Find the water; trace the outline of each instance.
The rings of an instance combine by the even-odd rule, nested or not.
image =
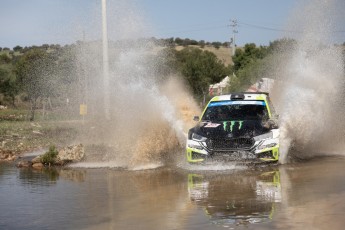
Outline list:
[[[257,169],[212,171],[184,170],[179,168],[169,167],[143,171],[130,171],[118,169],[77,169],[73,168],[39,171],[28,169],[19,169],[7,164],[0,164],[0,229],[158,229],[342,229],[344,225],[345,203],[340,201],[345,199],[345,183],[343,179],[345,158],[328,157],[306,162],[279,166],[261,167]]]
[[[345,90],[344,73],[344,64],[343,47],[334,45],[344,38],[338,31],[344,19],[343,11],[345,7],[344,1],[332,0],[310,1],[300,1],[287,21],[287,31],[295,31],[294,35],[289,34],[285,35],[294,38],[296,42],[294,46],[280,50],[277,54],[273,65],[275,69],[271,75],[275,76],[279,83],[276,92],[272,95],[276,101],[281,118],[280,163],[288,163],[290,150],[299,150],[296,154],[299,158],[308,158],[328,154],[343,154],[345,139],[344,127],[345,123],[342,118],[345,114],[343,98]]]

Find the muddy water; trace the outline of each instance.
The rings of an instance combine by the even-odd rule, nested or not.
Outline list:
[[[0,229],[225,229],[342,229],[345,224],[345,158],[329,157],[309,161],[279,166],[248,168],[218,171],[206,170],[193,171],[177,168],[164,168],[142,171],[128,171],[113,169],[71,169],[38,171],[25,169],[17,169],[12,165],[0,164]]]

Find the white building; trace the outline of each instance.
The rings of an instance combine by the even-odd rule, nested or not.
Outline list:
[[[274,79],[266,78],[261,78],[258,82],[249,87],[246,91],[249,92],[267,92],[269,93],[274,84]]]
[[[223,89],[224,89],[229,85],[230,81],[230,80],[229,76],[226,76],[221,82],[214,84],[210,85],[209,89],[209,93],[211,96],[218,95],[222,95],[223,93]]]

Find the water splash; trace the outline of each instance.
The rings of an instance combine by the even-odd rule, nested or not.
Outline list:
[[[335,0],[323,0],[319,1],[303,1],[297,7],[288,24],[289,31],[296,31],[294,38],[297,42],[293,48],[280,53],[280,63],[276,63],[276,74],[279,81],[279,93],[272,93],[278,107],[279,113],[281,114],[280,163],[286,163],[289,159],[289,152],[292,148],[298,151],[295,155],[300,158],[305,158],[330,153],[344,154],[345,137],[344,133],[345,121],[341,118],[345,116],[344,105],[344,63],[342,46],[333,45],[340,36],[336,32],[344,18],[342,11],[345,7],[344,1]]]
[[[102,47],[100,41],[88,42],[81,45],[78,60],[80,68],[79,74],[85,86],[85,99],[88,105],[88,124],[90,129],[85,131],[81,139],[87,144],[93,144],[105,146],[112,151],[94,153],[87,162],[78,166],[93,167],[101,166],[114,167],[118,166],[134,170],[158,167],[175,157],[176,153],[185,146],[186,131],[189,127],[187,120],[191,120],[194,115],[200,113],[199,109],[177,76],[161,76],[157,70],[161,66],[158,66],[159,60],[165,58],[162,52],[159,56],[155,45],[144,39],[146,32],[152,29],[144,24],[145,20],[137,7],[127,1],[121,1],[109,1],[108,13],[109,59],[109,84],[106,88],[111,89],[107,95],[110,108],[104,108],[103,100],[104,90],[102,78]],[[108,114],[104,115],[102,111],[108,111]]]

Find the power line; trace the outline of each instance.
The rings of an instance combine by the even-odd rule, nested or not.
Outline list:
[[[238,22],[238,24],[254,28],[265,30],[281,32],[299,33],[303,33],[305,31],[299,30],[290,30],[280,29],[264,26],[258,25],[242,22]],[[334,31],[329,31],[332,33],[344,33],[345,31],[345,30],[338,30]]]
[[[230,20],[231,24],[229,25],[210,26],[193,29],[180,30],[163,32],[163,34],[174,34],[192,32],[206,31],[213,30],[222,29],[226,28],[230,26],[233,28],[233,36],[232,41],[230,40],[231,43],[235,45],[234,35],[238,32],[237,27],[242,26],[244,26],[262,30],[271,31],[281,32],[296,33],[302,33],[305,31],[299,30],[290,30],[277,28],[269,27],[269,26],[253,24],[239,21],[235,19],[234,20]],[[330,33],[345,33],[345,30],[337,30],[335,31],[330,31]],[[195,27],[203,24],[197,24],[199,25],[194,25],[186,26],[186,28],[191,27]]]
[[[287,32],[300,33],[303,31],[291,30],[287,30],[274,28],[258,25],[257,25],[241,22],[238,23],[245,26],[247,26],[259,29],[266,30],[274,31],[283,32]]]

